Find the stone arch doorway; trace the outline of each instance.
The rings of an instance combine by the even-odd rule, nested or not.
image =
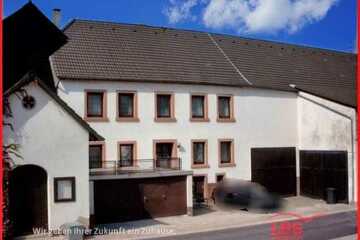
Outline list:
[[[47,230],[48,224],[47,197],[47,173],[43,168],[33,165],[23,165],[25,166],[20,166],[11,171],[10,175],[9,188],[10,220],[11,218],[14,234],[16,236],[34,233],[33,232],[33,228],[41,228]]]

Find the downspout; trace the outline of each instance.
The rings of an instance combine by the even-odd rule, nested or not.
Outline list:
[[[51,71],[53,78],[54,83],[56,92],[56,94],[58,94],[59,84],[60,84],[60,80],[57,76],[55,72],[54,65],[52,60],[52,56],[49,56],[49,60]]]
[[[350,120],[351,126],[351,130],[350,128],[351,134],[351,153],[352,157],[351,161],[352,169],[352,188],[353,186],[351,197],[352,195],[352,201],[355,201],[355,171],[354,166],[355,158],[354,153],[355,155],[354,148],[354,124],[354,120],[350,117],[349,116],[342,113],[337,110],[318,102],[314,100],[298,94],[298,96],[317,105],[322,107],[345,118],[349,120]],[[296,88],[296,86],[292,84],[289,86],[301,92],[303,90]]]

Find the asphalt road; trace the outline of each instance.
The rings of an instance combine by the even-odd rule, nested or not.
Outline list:
[[[285,230],[285,238],[277,238],[282,240],[287,239],[301,239],[308,240],[329,239],[340,238],[346,236],[352,235],[356,233],[356,214],[354,210],[353,212],[348,212],[329,215],[320,217],[308,222],[302,224],[302,232],[299,228],[299,221],[294,221],[288,222],[290,225],[283,224],[282,226],[287,229],[292,225],[291,229],[297,229],[295,232],[290,230],[290,232]],[[215,231],[167,237],[162,237],[161,240],[234,240],[238,239],[255,240],[264,240],[271,239],[278,240],[274,237],[279,235],[281,233],[272,231],[272,224],[266,224],[262,225]],[[281,224],[277,224],[275,229],[279,230],[281,228]],[[294,238],[297,231],[299,238]]]

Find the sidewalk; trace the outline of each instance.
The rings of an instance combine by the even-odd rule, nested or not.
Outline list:
[[[333,239],[331,240],[356,240],[357,239],[357,235],[351,235],[343,237],[339,238]]]
[[[113,230],[113,232],[103,235],[90,236],[88,239],[104,240],[121,239],[137,239],[156,238],[164,236],[187,234],[198,232],[202,232],[249,226],[268,223],[276,221],[292,220],[297,218],[290,216],[280,216],[275,218],[271,218],[275,214],[253,213],[237,210],[226,211],[222,210],[199,209],[195,212],[195,216],[178,216],[153,219],[106,225],[107,228]],[[298,214],[305,217],[316,215],[326,215],[340,212],[356,210],[353,205],[342,204],[328,205],[323,200],[316,200],[303,197],[292,197],[287,199],[284,208],[281,212],[289,212]]]

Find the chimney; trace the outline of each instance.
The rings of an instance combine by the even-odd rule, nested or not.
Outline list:
[[[57,8],[55,8],[54,10],[53,8],[52,21],[58,28],[60,28],[61,16],[61,9]]]

